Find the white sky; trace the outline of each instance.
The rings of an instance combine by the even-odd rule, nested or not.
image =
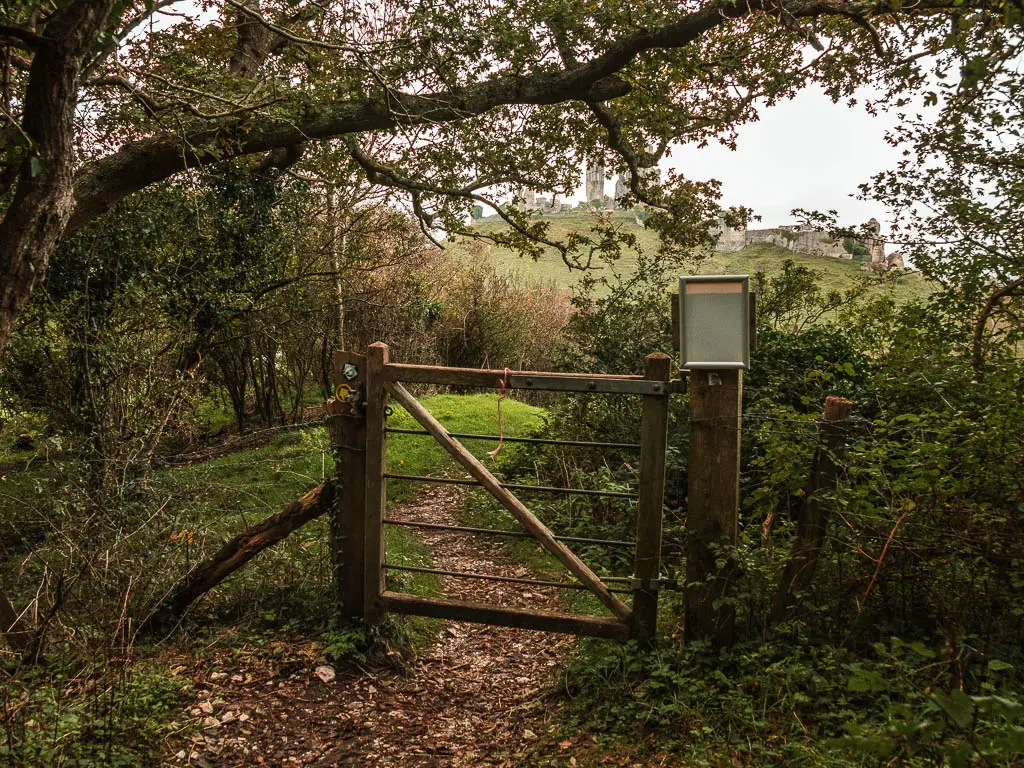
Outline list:
[[[664,163],[693,179],[715,178],[722,182],[723,205],[746,205],[763,219],[752,228],[772,227],[792,222],[791,209],[837,210],[841,224],[858,225],[875,216],[886,231],[886,208],[878,202],[855,200],[858,184],[868,181],[873,174],[896,166],[900,152],[884,142],[885,131],[896,123],[895,114],[870,115],[860,106],[849,108],[845,102],[834,103],[816,86],[804,90],[793,100],[762,109],[760,121],[739,128],[736,152],[715,143],[702,149],[690,145],[674,152]]]
[[[702,149],[690,144],[674,150],[661,164],[662,169],[672,168],[693,180],[716,179],[722,183],[722,205],[751,207],[762,220],[751,222],[751,228],[767,228],[796,222],[790,212],[796,208],[821,211],[836,210],[842,225],[858,226],[873,217],[881,221],[883,232],[887,230],[887,211],[882,204],[854,199],[859,184],[868,181],[873,174],[896,166],[900,152],[883,141],[887,129],[893,127],[897,118],[892,114],[869,115],[861,106],[849,107],[845,102],[835,103],[815,85],[789,101],[761,110],[760,121],[740,127],[735,151],[715,142]],[[606,182],[606,194],[611,194],[615,183]],[[575,197],[582,199],[582,188]]]

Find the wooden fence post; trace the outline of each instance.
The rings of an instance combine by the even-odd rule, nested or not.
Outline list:
[[[645,358],[645,379],[667,382],[663,396],[649,395],[643,397],[641,429],[641,447],[639,493],[637,512],[634,576],[632,630],[633,637],[642,643],[651,643],[656,636],[659,586],[656,581],[660,576],[661,567],[660,563],[665,481],[669,398],[668,391],[671,357],[662,353],[652,353]]]
[[[378,619],[380,611],[380,596],[384,589],[384,564],[385,544],[383,521],[386,503],[386,482],[385,478],[387,445],[386,416],[388,397],[384,384],[384,369],[389,361],[389,347],[381,342],[376,342],[368,347],[365,396],[366,400],[365,482],[363,611],[365,620],[372,622]]]
[[[826,536],[827,526],[831,511],[830,506],[822,502],[821,492],[834,488],[839,475],[839,467],[836,457],[846,439],[853,402],[846,399],[830,396],[826,399],[819,435],[819,441],[813,464],[810,481],[791,552],[778,584],[771,617],[773,623],[784,619],[796,595],[810,587],[819,563]]]
[[[365,417],[363,410],[366,376],[366,356],[337,350],[333,358],[333,380],[336,388],[335,399],[329,405],[330,430],[336,463],[337,495],[331,518],[331,548],[337,597],[342,615],[347,619],[362,618],[364,613],[365,485]]]
[[[729,645],[733,638],[735,607],[720,603],[727,596],[734,570],[729,551],[736,542],[738,534],[739,476],[742,407],[742,370],[692,370],[689,376],[691,441],[689,457],[686,574],[686,636],[693,639],[709,639],[721,645]]]

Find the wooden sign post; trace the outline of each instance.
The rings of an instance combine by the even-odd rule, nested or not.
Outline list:
[[[725,646],[733,641],[734,607],[721,602],[727,595],[734,573],[730,551],[737,541],[738,529],[742,385],[743,371],[735,370],[699,370],[691,372],[689,385],[690,399],[690,438],[686,562],[686,637],[696,639],[708,639]]]
[[[681,278],[678,311],[679,345],[683,369],[689,370],[690,422],[686,563],[686,637],[696,639],[707,639],[721,646],[732,643],[735,611],[727,599],[736,572],[732,552],[738,538],[739,486],[743,370],[748,366],[753,324],[747,276],[698,276]]]
[[[336,503],[331,518],[331,550],[334,581],[342,615],[348,619],[363,618],[364,607],[365,494],[366,426],[365,410],[366,356],[336,350],[333,359],[333,382],[335,386],[335,397],[328,404],[331,441],[334,448],[337,485]]]
[[[661,549],[666,470],[666,457],[669,404],[668,396],[648,396],[643,397],[641,432],[640,484],[637,512],[633,599],[632,634],[642,644],[651,644],[656,636],[658,606],[658,583],[661,573]],[[671,357],[662,353],[654,353],[647,356],[645,363],[645,379],[666,382],[666,391],[671,377]]]

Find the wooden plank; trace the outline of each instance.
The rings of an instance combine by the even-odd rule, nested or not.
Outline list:
[[[509,374],[508,388],[522,390],[574,392],[586,392],[608,394],[666,395],[669,390],[664,382],[653,382],[642,379],[598,376],[583,377],[573,374]]]
[[[368,348],[365,391],[366,413],[365,466],[364,567],[363,600],[364,618],[370,622],[376,621],[380,612],[379,598],[384,586],[384,544],[383,520],[386,501],[386,484],[385,480],[387,441],[385,412],[388,396],[384,386],[383,371],[388,362],[389,350],[386,344],[377,341]]]
[[[381,603],[383,609],[391,612],[510,627],[590,636],[609,639],[626,640],[629,636],[629,626],[618,619],[504,607],[498,607],[464,601],[423,597],[387,591],[382,594]]]
[[[597,374],[558,374],[523,371],[509,371],[507,388],[531,390],[594,392],[626,394],[663,394],[668,392],[662,383],[646,381],[642,376],[628,376]],[[506,380],[506,372],[502,370],[473,369],[401,364],[388,364],[385,370],[385,380],[394,383],[421,383],[448,386],[465,386],[485,388],[500,388]]]
[[[399,383],[390,383],[385,386],[390,393],[448,452],[459,463],[477,480],[537,539],[539,543],[585,585],[608,608],[619,618],[628,619],[631,614],[630,608],[609,591],[596,575],[563,544],[557,540],[542,522],[512,494],[466,449],[455,439],[451,437],[440,423]]]
[[[668,399],[660,397],[644,397],[642,406],[640,476],[637,514],[634,576],[639,581],[633,592],[633,636],[642,643],[650,643],[656,636],[658,605],[658,589],[652,586],[653,580],[659,578],[666,465],[668,418]],[[647,356],[645,363],[645,377],[651,380],[667,382],[670,376],[671,357],[662,353],[655,353]]]
[[[366,356],[345,350],[336,350],[332,355],[332,381],[335,386],[341,383],[347,383],[351,386],[363,383],[365,379],[366,367]],[[344,367],[347,362],[356,367],[357,375],[353,380],[343,374]]]
[[[337,570],[340,584],[340,595],[343,615],[348,618],[362,618],[365,614],[364,583],[365,579],[366,493],[366,424],[361,415],[335,417],[339,424],[340,442],[336,447],[339,485],[336,521],[337,529],[336,536],[340,543],[340,566]]]
[[[735,608],[722,602],[728,591],[735,569],[727,551],[736,543],[738,532],[739,482],[742,387],[742,370],[696,370],[690,372],[690,412],[691,437],[688,472],[687,554],[686,565],[686,635],[696,639],[711,639],[721,645],[732,643]],[[715,563],[724,557],[726,564],[721,570]]]

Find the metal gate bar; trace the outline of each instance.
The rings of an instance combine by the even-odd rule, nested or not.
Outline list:
[[[573,582],[561,582],[520,577],[513,577],[440,569],[418,566],[402,566],[385,563],[384,569],[393,571],[423,573],[478,580],[525,584],[543,587],[589,591],[585,585]],[[610,589],[609,591],[621,594],[632,595],[632,590],[622,590]]]
[[[573,447],[603,448],[629,450],[639,450],[642,446],[638,443],[623,443],[583,441],[517,437],[448,432],[450,436],[460,439],[483,440],[495,442],[502,441],[510,443],[520,443],[544,445],[556,445]],[[385,431],[389,433],[430,436],[429,431],[414,429],[387,427]]]
[[[595,490],[521,484],[499,483],[500,488],[522,491],[533,491],[571,495],[598,496],[617,498],[638,499],[640,494],[628,492]],[[430,483],[475,486],[483,486],[480,481],[468,479],[436,477],[385,472],[382,476],[389,479],[415,481]]]
[[[519,531],[513,531],[442,524],[384,519],[382,523],[389,525],[446,531],[474,533],[507,537],[533,539],[531,534]],[[561,536],[555,535],[554,539],[566,542],[631,548],[635,546],[635,542],[629,541],[608,540]]]

